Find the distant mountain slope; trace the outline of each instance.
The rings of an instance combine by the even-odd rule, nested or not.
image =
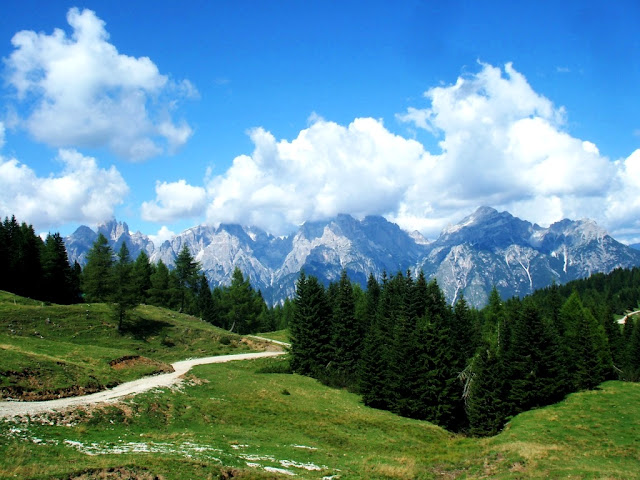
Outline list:
[[[494,284],[504,297],[525,295],[554,281],[562,283],[598,272],[608,272],[616,268],[640,265],[640,252],[616,241],[590,220],[563,220],[545,228],[488,207],[482,207],[459,223],[445,229],[437,240],[430,242],[416,232],[409,234],[382,217],[372,216],[357,220],[348,215],[340,215],[330,220],[304,223],[293,235],[282,238],[272,236],[257,228],[223,224],[218,227],[199,226],[188,229],[155,249],[149,238],[139,233],[131,234],[126,224],[112,221],[97,228],[109,239],[115,251],[122,241],[126,242],[134,258],[143,248],[155,262],[160,259],[171,267],[178,252],[185,244],[199,262],[212,285],[229,284],[236,265],[250,278],[253,286],[260,289],[267,301],[276,302],[293,295],[296,280],[301,269],[327,283],[338,279],[341,271],[345,268],[352,280],[364,285],[370,272],[379,278],[384,271],[391,274],[401,271],[422,269],[429,278],[435,277],[449,300],[453,302],[463,294],[473,305],[484,305]],[[81,263],[98,234],[87,227],[81,227],[66,239],[70,260],[78,259]]]
[[[131,233],[127,224],[123,222],[117,222],[115,219],[98,226],[96,233],[87,226],[81,226],[72,234],[64,239],[69,259],[72,263],[76,259],[82,266],[86,261],[86,255],[101,232],[107,239],[112,248],[117,252],[123,242],[126,243],[132,258],[136,258],[143,249],[150,257],[155,249],[153,242],[145,235],[139,232]]]
[[[462,292],[473,305],[484,305],[491,287],[496,285],[503,297],[521,296],[548,285],[552,282],[565,283],[574,279],[586,277],[595,272],[609,272],[616,268],[640,265],[640,253],[616,241],[593,222],[588,220],[563,220],[544,228],[488,207],[482,207],[459,223],[444,230],[440,237],[430,245],[430,253],[417,264],[430,277],[436,277],[448,298],[453,302]]]

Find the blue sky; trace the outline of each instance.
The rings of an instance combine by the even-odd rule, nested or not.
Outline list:
[[[560,219],[591,217],[623,241],[640,241],[640,202],[633,197],[640,180],[640,39],[640,5],[636,2],[401,2],[210,2],[82,2],[10,1],[0,6],[0,55],[3,59],[0,104],[0,213],[33,223],[37,230],[70,233],[79,223],[94,225],[113,216],[128,223],[131,229],[162,237],[200,223],[234,222],[257,225],[275,234],[287,233],[300,223],[346,212],[359,217],[376,213],[433,239],[443,227],[485,204],[545,225]]]

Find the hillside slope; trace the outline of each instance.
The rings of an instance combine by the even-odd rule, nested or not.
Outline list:
[[[118,333],[111,306],[105,304],[49,305],[0,291],[0,398],[18,398],[30,400],[55,398],[94,392],[144,375],[171,371],[170,362],[190,358],[264,349],[266,345],[254,340],[248,340],[228,333],[196,318],[160,308],[143,305],[136,308],[124,326],[124,333]]]

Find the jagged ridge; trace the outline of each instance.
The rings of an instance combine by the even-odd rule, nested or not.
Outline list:
[[[453,302],[463,294],[473,305],[480,306],[486,303],[490,289],[496,284],[503,297],[524,295],[553,282],[562,283],[598,272],[608,272],[616,268],[640,265],[640,252],[619,243],[590,220],[563,220],[545,228],[488,207],[483,206],[457,224],[446,228],[436,241],[430,242],[416,232],[409,234],[382,217],[371,215],[359,221],[348,215],[341,215],[326,221],[307,222],[291,235],[284,238],[275,237],[257,228],[225,224],[215,227],[202,225],[188,229],[156,248],[148,237],[140,233],[131,234],[126,223],[112,221],[98,227],[116,249],[124,240],[134,257],[144,249],[153,261],[161,259],[171,267],[176,256],[185,243],[199,262],[212,285],[228,285],[236,265],[250,278],[253,285],[261,290],[267,301],[276,302],[292,295],[300,269],[317,276],[325,283],[338,279],[341,271],[346,269],[351,279],[364,286],[370,272],[379,278],[382,273],[422,269],[429,278],[436,278],[449,300]],[[98,234],[84,225],[66,239],[70,259],[81,263]]]

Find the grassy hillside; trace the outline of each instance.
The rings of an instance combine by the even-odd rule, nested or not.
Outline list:
[[[171,370],[170,362],[187,358],[230,353],[263,348],[258,342],[244,340],[240,336],[231,335],[193,317],[150,306],[139,306],[133,311],[122,332],[118,333],[111,306],[103,304],[87,304],[67,306],[49,305],[0,291],[0,397],[43,399],[94,391],[148,374]]]
[[[112,478],[153,478],[176,479],[207,478],[289,478],[293,473],[299,478],[369,479],[450,478],[574,478],[640,479],[640,385],[609,381],[598,391],[575,394],[560,404],[517,416],[503,433],[491,439],[474,439],[453,435],[436,426],[364,407],[356,395],[328,388],[311,379],[295,375],[260,373],[275,370],[284,359],[268,359],[196,367],[181,390],[156,391],[137,396],[123,404],[64,415],[50,415],[20,423],[0,422],[0,478],[99,478],[110,473]]]
[[[499,436],[486,439],[464,438],[425,422],[401,418],[390,413],[364,407],[357,395],[323,386],[312,378],[283,374],[286,357],[195,367],[179,389],[154,390],[116,404],[0,422],[0,478],[51,479],[146,479],[241,478],[245,479],[308,478],[358,479],[505,478],[640,479],[640,384],[606,382],[600,390],[573,394],[559,404],[516,416]],[[121,381],[164,368],[168,362],[184,358],[235,352],[256,347],[194,318],[151,307],[139,307],[123,335],[117,332],[108,305],[50,306],[0,292],[0,386],[6,392],[19,387],[41,396],[68,388],[68,394]]]

